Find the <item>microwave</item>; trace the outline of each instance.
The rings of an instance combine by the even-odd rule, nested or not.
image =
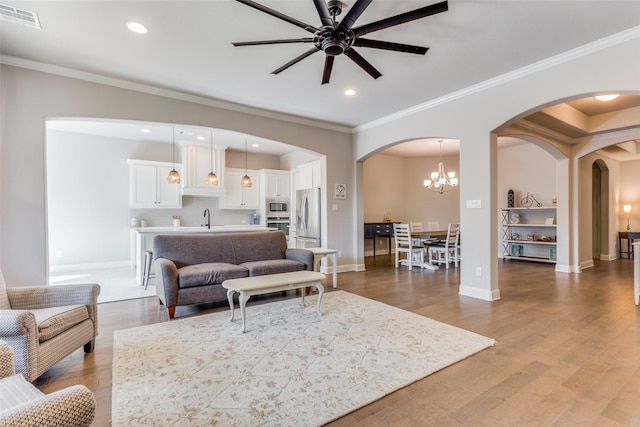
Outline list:
[[[273,216],[289,216],[289,200],[284,200],[266,199],[266,215],[268,216],[272,215]]]

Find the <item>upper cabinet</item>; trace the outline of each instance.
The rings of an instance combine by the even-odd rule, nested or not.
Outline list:
[[[137,160],[130,159],[128,162],[130,166],[130,208],[180,208],[182,204],[179,184],[169,184],[166,179],[169,173],[173,168],[173,164],[169,163]],[[176,163],[175,168],[182,175],[182,166]]]
[[[290,171],[270,170],[261,170],[261,178],[264,191],[264,198],[284,198],[289,199],[291,190],[290,187]]]
[[[297,166],[295,175],[295,190],[303,189],[307,189],[322,186],[320,175],[320,161],[314,161],[309,163],[308,163]]]
[[[225,195],[225,154],[226,146],[214,145],[212,150],[210,144],[190,143],[182,143],[182,158],[184,166],[184,174],[182,188],[182,194],[189,196],[203,196],[216,197]],[[212,170],[218,178],[218,186],[207,185],[206,181],[207,177]]]
[[[248,170],[246,171],[252,181],[252,186],[247,188],[241,187],[240,182],[245,173],[244,169],[227,168],[225,171],[226,187],[226,196],[220,199],[219,207],[222,209],[259,209],[261,206],[260,187],[260,173],[256,170]]]

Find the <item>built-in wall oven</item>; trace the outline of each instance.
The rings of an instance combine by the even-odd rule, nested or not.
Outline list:
[[[290,212],[289,207],[289,199],[266,199],[266,217],[288,217]]]
[[[275,228],[284,232],[288,237],[289,231],[290,220],[289,216],[267,216],[266,221],[266,227],[271,228]]]

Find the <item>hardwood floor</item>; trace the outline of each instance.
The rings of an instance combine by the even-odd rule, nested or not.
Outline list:
[[[332,427],[361,426],[640,426],[640,309],[633,303],[633,267],[631,259],[601,262],[579,274],[555,273],[552,265],[517,262],[499,262],[500,300],[492,303],[458,295],[459,270],[453,268],[436,272],[394,267],[392,257],[381,255],[366,259],[367,271],[338,274],[339,289],[370,298],[496,339],[495,346],[432,375],[331,423]],[[99,304],[99,334],[94,354],[86,355],[80,349],[38,379],[36,385],[46,393],[77,383],[85,384],[95,393],[98,405],[95,426],[109,426],[111,407],[111,366],[114,330],[167,321],[166,311],[153,297]],[[176,318],[229,309],[222,303],[217,306],[178,307]],[[251,303],[262,303],[284,298],[279,295],[273,298],[252,298]]]

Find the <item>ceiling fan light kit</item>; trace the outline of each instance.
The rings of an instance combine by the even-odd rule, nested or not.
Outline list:
[[[383,75],[352,47],[364,47],[424,55],[429,48],[425,47],[363,38],[366,34],[388,28],[443,12],[448,11],[448,2],[444,1],[353,28],[356,21],[374,0],[356,0],[341,21],[337,21],[336,17],[341,14],[344,4],[337,0],[313,0],[322,25],[315,27],[251,0],[236,0],[239,2],[313,33],[313,37],[304,38],[254,41],[233,43],[234,46],[248,46],[293,43],[313,43],[313,47],[272,72],[272,74],[278,74],[318,51],[322,51],[326,54],[321,84],[329,83],[335,57],[344,54],[375,79]]]

